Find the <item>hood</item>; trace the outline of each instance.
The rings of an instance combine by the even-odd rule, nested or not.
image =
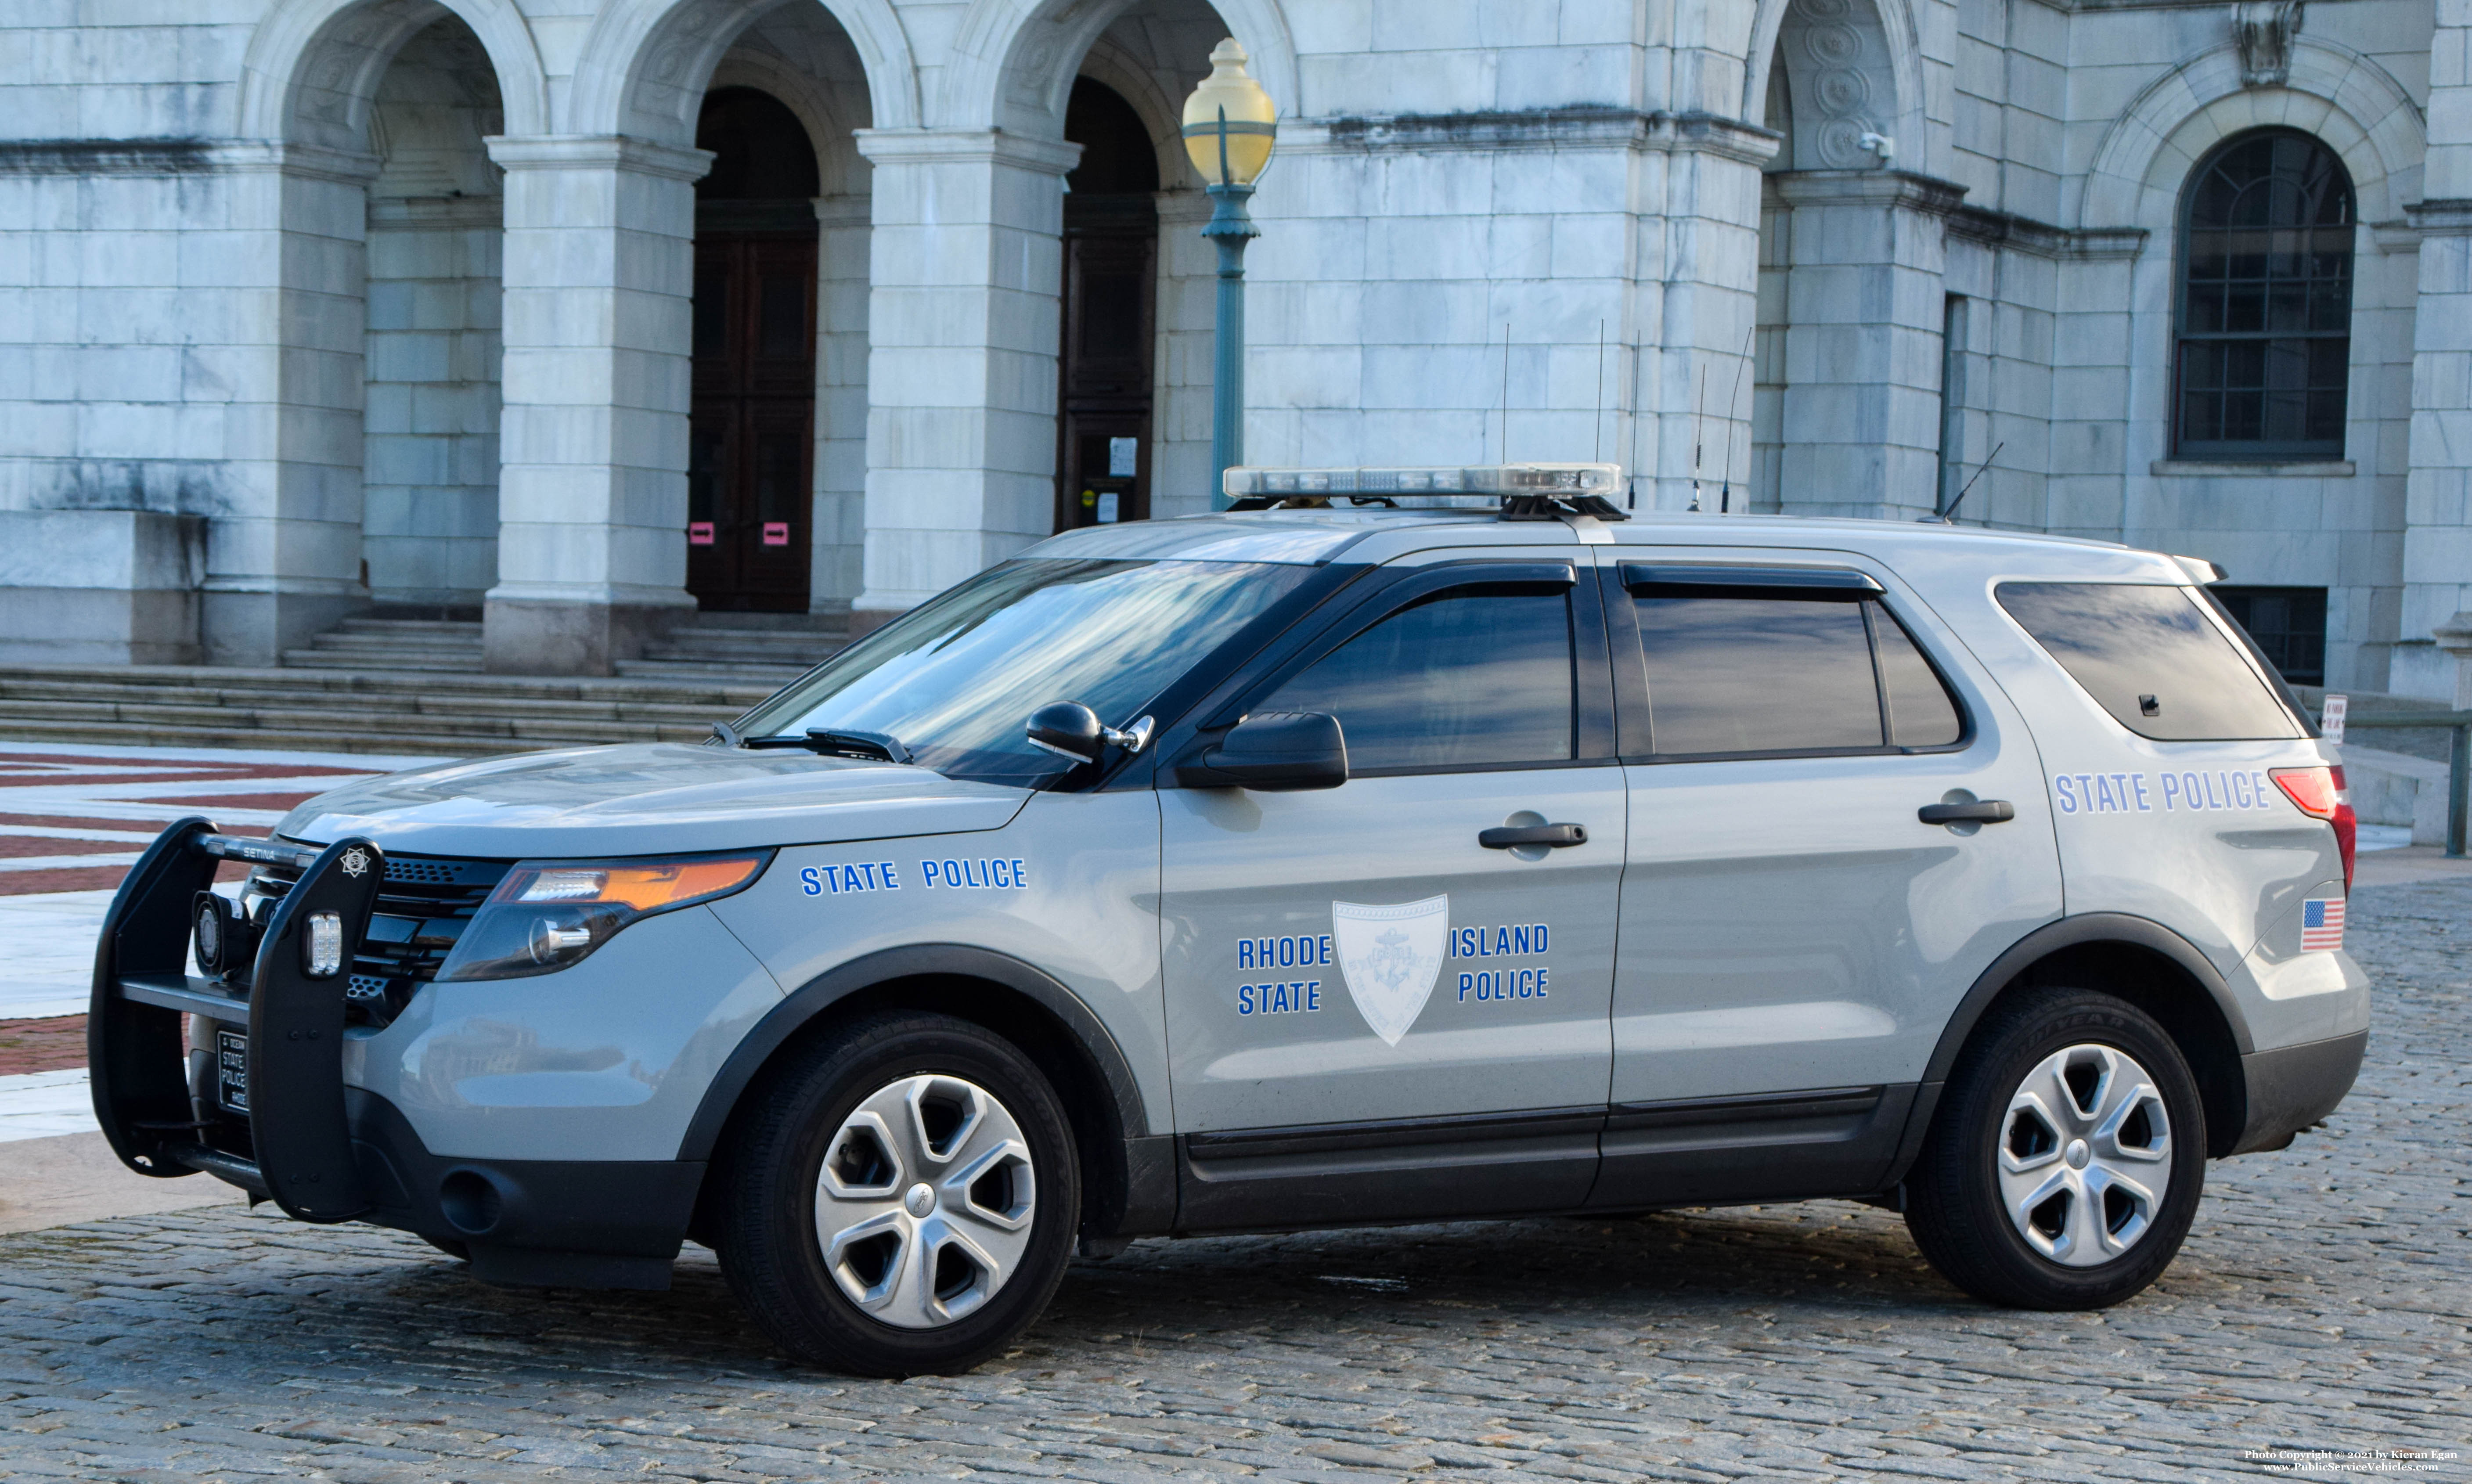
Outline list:
[[[320,845],[349,835],[365,835],[389,852],[503,859],[647,855],[985,831],[1008,824],[1030,796],[1023,789],[952,780],[922,767],[818,756],[800,750],[745,751],[700,744],[668,743],[594,747],[443,765],[353,784],[305,802],[286,816],[275,833]]]

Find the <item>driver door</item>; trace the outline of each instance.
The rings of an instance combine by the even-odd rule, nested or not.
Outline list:
[[[1338,717],[1348,746],[1350,779],[1339,788],[1289,792],[1177,786],[1162,772],[1164,973],[1177,1126],[1187,1154],[1181,1225],[1190,1228],[1463,1214],[1579,1205],[1593,1181],[1611,1064],[1609,1001],[1626,803],[1621,769],[1610,761],[1610,679],[1593,583],[1577,585],[1567,561],[1462,562],[1402,573],[1209,718],[1224,727],[1248,712],[1315,711]],[[1578,824],[1584,843],[1487,848],[1479,836],[1498,826]]]

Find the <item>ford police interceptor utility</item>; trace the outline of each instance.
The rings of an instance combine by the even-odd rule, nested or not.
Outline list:
[[[2282,1147],[2338,1105],[2364,1056],[2368,986],[2341,945],[2353,827],[2334,752],[2205,588],[2209,564],[2084,541],[1882,522],[1627,513],[1611,465],[1230,473],[1231,513],[1080,530],[1034,546],[857,642],[702,744],[616,745],[440,766],[345,787],[296,809],[265,841],[176,823],[126,878],[100,941],[91,1023],[95,1107],[120,1158],[146,1175],[215,1174],[309,1222],[368,1221],[417,1234],[500,1284],[659,1288],[684,1238],[711,1246],[750,1314],[793,1355],[889,1376],[971,1366],[1034,1321],[1075,1251],[1105,1256],[1135,1237],[1856,1197],[1896,1207],[1940,1272],[1989,1302],[2051,1310],[2114,1304],[2154,1281],[2189,1230],[2209,1159]],[[208,889],[220,860],[255,866],[236,901]]]

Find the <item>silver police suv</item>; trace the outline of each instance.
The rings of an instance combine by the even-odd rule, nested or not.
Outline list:
[[[1628,513],[1609,465],[1230,473],[1231,513],[1074,530],[1035,546],[857,642],[702,744],[617,745],[448,765],[353,785],[302,805],[263,840],[176,823],[127,877],[100,941],[91,1017],[95,1108],[120,1158],[145,1175],[215,1174],[310,1222],[368,1221],[416,1234],[498,1284],[661,1288],[683,1239],[709,1245],[753,1318],[794,1356],[878,1376],[967,1368],[1034,1323],[1075,1252],[1104,1257],[1133,1237],[1853,1197],[1902,1210],[1923,1253],[1957,1285],[2003,1306],[2085,1309],[2136,1295],[2174,1259],[2198,1208],[2207,1160],[2286,1146],[2345,1095],[2365,1048],[2366,979],[2341,945],[2353,832],[2335,753],[2207,590],[2207,563],[2084,541],[1878,522]],[[255,866],[236,899],[209,889],[222,860]]]

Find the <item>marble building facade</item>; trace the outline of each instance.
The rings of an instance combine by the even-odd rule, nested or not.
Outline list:
[[[478,614],[492,670],[599,674],[701,603],[850,613],[864,628],[1101,507],[1083,446],[1118,451],[1105,509],[1162,518],[1208,506],[1212,263],[1177,115],[1219,37],[1234,35],[1282,112],[1277,153],[1253,203],[1246,448],[1252,463],[1436,463],[1604,457],[1627,465],[1641,507],[1924,518],[1967,487],[1961,520],[2153,546],[2220,561],[2301,680],[2451,698],[2453,623],[2472,602],[2472,0],[21,0],[0,12],[0,659],[258,665],[356,612]]]

